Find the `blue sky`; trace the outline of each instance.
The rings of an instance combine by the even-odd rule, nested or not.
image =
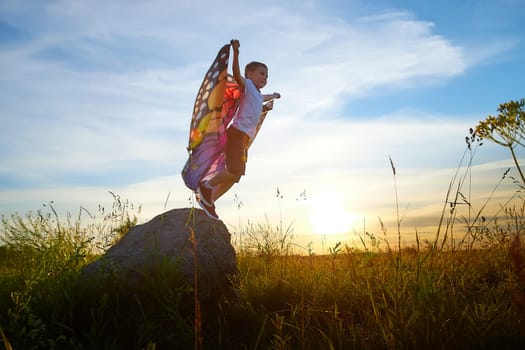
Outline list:
[[[500,103],[525,97],[523,85],[525,54],[525,27],[521,23],[525,8],[524,0],[482,1],[271,1],[260,2],[248,1],[35,1],[1,0],[0,11],[0,213],[35,211],[51,200],[59,210],[76,212],[81,205],[90,208],[111,204],[110,190],[144,207],[140,218],[144,221],[168,209],[190,206],[191,193],[184,186],[179,175],[185,160],[189,121],[197,90],[208,67],[220,47],[234,37],[241,41],[240,65],[256,59],[269,65],[269,82],[263,92],[279,91],[282,95],[250,151],[247,176],[216,204],[219,215],[234,231],[250,222],[293,222],[296,234],[307,240],[333,232],[334,239],[347,239],[356,230],[378,231],[378,216],[387,221],[395,214],[395,188],[408,231],[423,230],[439,216],[448,185],[464,152],[467,129],[495,111]],[[506,168],[512,165],[507,151],[486,143],[477,151],[473,164],[474,194],[481,203]],[[503,184],[494,203],[506,199],[516,188]],[[397,171],[395,184],[388,156],[393,159]],[[305,190],[307,199],[297,200]],[[284,198],[276,198],[277,187]]]

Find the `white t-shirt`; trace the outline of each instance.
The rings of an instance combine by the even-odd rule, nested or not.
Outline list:
[[[245,79],[245,90],[239,104],[239,108],[232,122],[232,126],[248,135],[252,139],[256,132],[256,128],[262,111],[263,97],[261,93],[250,79]]]

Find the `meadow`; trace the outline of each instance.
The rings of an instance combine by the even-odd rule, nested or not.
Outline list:
[[[508,213],[514,221],[477,236],[476,241],[457,249],[425,242],[398,250],[380,244],[371,237],[363,238],[364,245],[361,249],[335,244],[326,255],[294,254],[292,236],[266,225],[256,225],[248,230],[245,248],[238,251],[239,274],[233,278],[233,292],[213,305],[202,305],[200,311],[194,307],[193,286],[184,284],[175,268],[168,266],[146,281],[143,293],[131,296],[125,294],[118,280],[107,281],[103,292],[77,287],[81,267],[98,257],[93,252],[108,249],[91,238],[102,229],[111,243],[135,223],[127,212],[111,213],[103,224],[81,226],[78,219],[61,221],[51,211],[3,218],[4,244],[0,251],[0,323],[4,349],[338,349],[517,349],[525,347],[525,252],[515,228],[522,228],[525,205]]]
[[[95,260],[137,223],[137,207],[115,194],[113,207],[109,210],[99,207],[95,214],[82,207],[76,216],[59,217],[51,202],[39,211],[2,217],[0,256],[0,348],[7,349],[519,349],[525,348],[525,249],[522,242],[525,228],[525,200],[521,199],[522,181],[516,180],[516,192],[497,213],[484,213],[483,209],[466,219],[457,215],[456,205],[469,200],[461,195],[462,184],[468,181],[469,167],[479,138],[472,132],[466,152],[466,165],[452,180],[434,240],[420,240],[415,231],[413,245],[391,244],[382,233],[360,232],[361,246],[352,247],[337,243],[321,255],[296,250],[291,230],[266,224],[243,227],[243,245],[237,248],[238,274],[232,277],[232,290],[215,303],[195,304],[194,286],[184,283],[176,266],[167,265],[145,280],[141,293],[130,295],[118,279],[103,280],[92,288],[78,287],[82,267]],[[404,233],[399,219],[397,236]],[[454,224],[461,221],[464,229],[458,230]]]

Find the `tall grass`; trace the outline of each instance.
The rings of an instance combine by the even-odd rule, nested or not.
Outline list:
[[[107,212],[102,206],[98,207],[98,217],[82,207],[75,217],[68,213],[65,220],[61,220],[52,202],[35,212],[30,211],[24,215],[16,213],[9,216],[2,216],[0,238],[0,311],[0,324],[5,334],[4,347],[9,340],[15,348],[33,349],[62,347],[75,349],[77,342],[74,338],[74,309],[76,301],[75,286],[81,268],[93,260],[124,235],[137,221],[135,208],[129,201],[121,199],[118,195],[111,193],[114,200],[111,210]]]
[[[124,281],[113,275],[77,288],[81,269],[124,235],[136,223],[135,206],[113,194],[115,204],[109,212],[99,207],[100,221],[83,207],[74,219],[70,214],[62,221],[51,203],[38,212],[2,218],[0,257],[0,349],[351,349],[525,349],[525,249],[522,243],[525,226],[525,201],[521,196],[522,184],[505,171],[486,200],[475,209],[470,188],[472,160],[478,146],[470,141],[447,191],[438,228],[433,239],[421,242],[416,231],[415,245],[391,247],[385,236],[365,230],[359,235],[363,248],[336,243],[323,256],[308,252],[294,244],[293,225],[283,226],[283,212],[276,228],[269,223],[248,225],[243,231],[242,245],[238,252],[238,274],[232,278],[235,293],[217,300],[216,305],[200,305],[195,290],[199,286],[187,284],[176,265],[166,262],[144,280],[140,291],[130,294]],[[504,180],[516,183],[516,192],[494,213],[487,213],[488,204]],[[391,159],[394,178],[398,238],[402,233],[402,216],[399,212],[395,167]],[[458,222],[467,228],[462,231],[456,227]]]
[[[77,235],[79,226],[56,221],[55,214],[30,216],[23,221],[28,236],[2,248],[0,292],[0,325],[4,333],[3,347],[7,349],[10,343],[14,349],[162,349],[166,348],[241,349],[332,349],[515,348],[525,345],[523,324],[525,313],[523,248],[520,242],[524,205],[505,210],[509,219],[506,224],[494,223],[493,228],[477,238],[481,245],[467,245],[462,249],[440,249],[437,255],[433,244],[402,248],[402,252],[381,245],[372,234],[362,236],[365,250],[337,244],[329,248],[328,255],[300,254],[291,235],[284,235],[276,228],[265,225],[253,226],[245,243],[248,248],[238,252],[239,274],[234,278],[235,295],[218,301],[216,311],[195,308],[191,285],[184,284],[176,268],[167,265],[145,282],[141,295],[126,295],[126,285],[117,279],[98,281],[94,284],[102,289],[76,289],[80,268],[92,259],[90,235]],[[21,229],[19,222],[4,222],[4,230]],[[199,328],[195,327],[197,311],[202,313]]]

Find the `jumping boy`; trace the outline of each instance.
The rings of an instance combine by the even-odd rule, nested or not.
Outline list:
[[[209,180],[199,184],[197,200],[202,209],[212,218],[218,219],[215,209],[214,202],[230,189],[245,173],[247,157],[247,152],[250,140],[254,138],[264,102],[281,97],[278,93],[266,95],[261,94],[260,90],[267,84],[268,70],[265,64],[258,62],[252,62],[246,65],[243,79],[240,72],[238,55],[240,44],[238,40],[232,40],[231,45],[233,49],[233,59],[232,68],[234,79],[238,83],[241,94],[238,109],[227,131],[227,141],[225,149],[226,163],[226,169],[219,173]]]

